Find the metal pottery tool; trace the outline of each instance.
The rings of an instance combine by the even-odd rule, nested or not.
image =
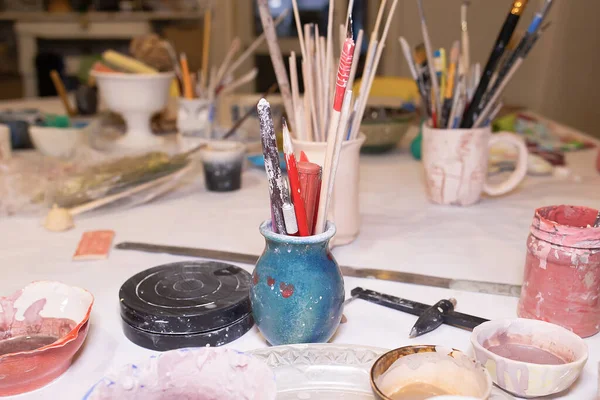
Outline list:
[[[344,266],[340,266],[343,275],[348,277],[367,278],[405,283],[463,291],[520,297],[521,285],[516,285],[468,280],[457,280],[404,272],[367,268],[356,268]],[[125,242],[115,245],[118,250],[132,250],[153,253],[163,253],[175,255],[194,257],[249,264],[256,264],[258,259],[257,255],[187,247],[171,246],[132,242]]]
[[[421,328],[427,325],[428,330],[422,332],[421,334],[431,331],[440,326],[441,323],[437,324],[431,320],[426,324],[421,318],[423,316],[427,318],[426,313],[430,312],[431,306],[418,302],[389,295],[357,287],[350,292],[352,297],[368,301],[373,303],[421,317],[415,325],[416,327],[421,319]],[[471,330],[489,320],[482,318],[449,310],[439,314],[442,314],[443,323],[452,326],[467,330]],[[410,337],[417,337],[412,335],[415,328],[413,327]]]

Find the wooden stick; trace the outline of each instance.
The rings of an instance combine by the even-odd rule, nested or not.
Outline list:
[[[348,81],[347,87],[351,90],[354,83],[355,77],[359,62],[362,43],[364,32],[361,28],[358,34],[355,46],[352,65]]]
[[[368,83],[368,78],[370,75],[377,48],[379,42],[378,37],[379,30],[385,8],[386,2],[388,0],[381,0],[374,28],[371,33],[367,52],[365,65],[363,68],[363,75],[362,73],[361,83],[358,95],[354,105],[353,114],[351,122],[351,133],[349,138],[357,137],[361,122],[357,117],[364,96],[368,96],[369,95],[367,87]]]
[[[203,41],[202,58],[202,68],[201,83],[204,89],[206,87],[207,77],[209,67],[208,67],[210,48],[211,31],[212,19],[212,10],[208,9],[205,14],[204,19]]]
[[[313,134],[316,141],[319,141],[322,134],[319,125],[319,110],[315,99],[318,95],[314,73],[312,47],[312,41],[310,31],[310,25],[306,24],[304,27],[305,32],[306,48],[307,53],[306,64],[306,70],[303,70],[303,74],[305,87],[305,91],[308,87],[308,92],[310,95],[310,102],[311,118],[313,122]]]
[[[270,12],[268,0],[257,0],[261,20],[266,37],[267,42],[269,47],[269,51],[279,87],[283,100],[286,113],[293,131],[295,127],[294,111],[293,109],[291,91],[287,73],[283,60],[277,37]]]
[[[240,67],[242,63],[246,61],[254,52],[264,41],[266,37],[264,32],[259,36],[254,41],[240,56],[231,66],[227,72],[227,73],[231,74]],[[274,22],[274,26],[276,27],[286,18],[288,11],[286,8],[282,13]]]
[[[292,0],[293,10],[295,21],[297,31],[301,49],[302,59],[306,59],[307,55],[305,45],[305,41],[303,33],[303,29],[301,23],[298,8],[297,0]]]
[[[329,86],[328,83],[329,78],[326,74],[326,38],[323,36],[319,37],[320,47],[319,61],[321,66],[321,70],[323,83],[321,90],[320,96],[322,96],[323,102],[325,106],[322,111],[324,120],[326,126],[329,119],[329,107],[330,103],[328,101],[329,96],[326,91]]]
[[[309,69],[308,60],[303,60],[303,72],[305,88],[305,92],[304,97],[309,99],[309,108],[311,112],[312,132],[313,140],[318,141],[320,137],[318,124],[316,116],[316,106],[314,101],[312,80],[310,76]]]
[[[318,26],[315,26],[315,60],[314,67],[316,74],[316,91],[317,95],[316,97],[317,105],[319,112],[318,119],[319,117],[319,127],[321,131],[324,131],[326,125],[325,114],[324,110],[328,106],[324,101],[322,94],[324,85],[323,76],[323,69],[320,56],[321,51],[319,29],[318,31]]]
[[[228,51],[225,57],[218,70],[215,82],[214,81],[215,88],[219,85],[224,77],[228,69],[232,59],[235,55],[240,49],[241,45],[241,41],[239,37],[236,37],[232,42]]]
[[[71,117],[77,115],[76,109],[74,110],[69,101],[68,97],[67,92],[61,79],[60,76],[56,70],[50,70],[50,76],[58,95],[59,96],[67,114]]]
[[[339,162],[342,143],[345,136],[340,128],[346,125],[352,97],[352,90],[346,90],[341,112],[333,110],[333,119],[338,121],[337,125],[334,123],[330,125],[329,137],[327,143],[327,150],[323,172],[322,183],[319,200],[319,205],[317,217],[317,221],[314,228],[316,234],[323,233],[326,228],[327,218],[335,181],[335,176]]]
[[[228,94],[232,92],[236,89],[243,85],[248,83],[255,79],[258,73],[258,68],[254,68],[247,73],[223,88],[219,93],[219,95],[223,95]]]
[[[365,110],[370,90],[377,72],[378,65],[381,58],[385,43],[396,7],[397,7],[398,0],[393,0],[379,44],[377,45],[377,49],[368,80],[366,90],[363,97],[361,93],[361,102],[359,112],[355,117],[355,121],[358,125],[353,133],[352,139],[357,139],[359,129]]]
[[[303,139],[305,133],[303,126],[303,117],[300,113],[301,109],[301,103],[300,98],[299,85],[297,73],[297,67],[296,54],[293,50],[289,58],[290,74],[291,85],[293,104],[294,109],[296,117],[296,124],[294,134],[295,137],[299,139]]]
[[[332,81],[331,76],[335,76],[336,70],[333,65],[333,31],[334,9],[335,0],[330,0],[329,3],[327,33],[326,63],[325,74],[326,78],[324,91],[325,95],[325,104],[327,104],[328,112],[327,110],[328,120],[330,119],[330,113],[329,108],[333,102],[333,90],[335,83],[335,77]]]

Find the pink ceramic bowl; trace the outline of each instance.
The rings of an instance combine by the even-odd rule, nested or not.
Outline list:
[[[14,395],[34,390],[43,386],[54,380],[67,370],[71,363],[73,357],[84,341],[88,330],[88,321],[94,299],[90,293],[82,289],[51,281],[38,281],[30,284],[8,297],[0,297],[0,377],[0,396]]]

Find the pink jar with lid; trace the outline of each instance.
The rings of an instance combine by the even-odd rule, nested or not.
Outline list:
[[[598,216],[598,210],[585,207],[560,205],[541,208],[536,210],[527,243],[527,252],[524,278],[520,300],[518,306],[519,317],[541,320],[557,324],[571,330],[582,337],[588,337],[600,332],[600,227],[594,227]]]

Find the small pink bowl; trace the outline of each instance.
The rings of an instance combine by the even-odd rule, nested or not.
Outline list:
[[[51,382],[67,370],[71,363],[73,357],[84,341],[88,330],[88,321],[94,300],[93,296],[86,290],[51,281],[38,281],[30,284],[8,297],[0,297],[0,378],[0,396],[14,395],[35,390]]]

